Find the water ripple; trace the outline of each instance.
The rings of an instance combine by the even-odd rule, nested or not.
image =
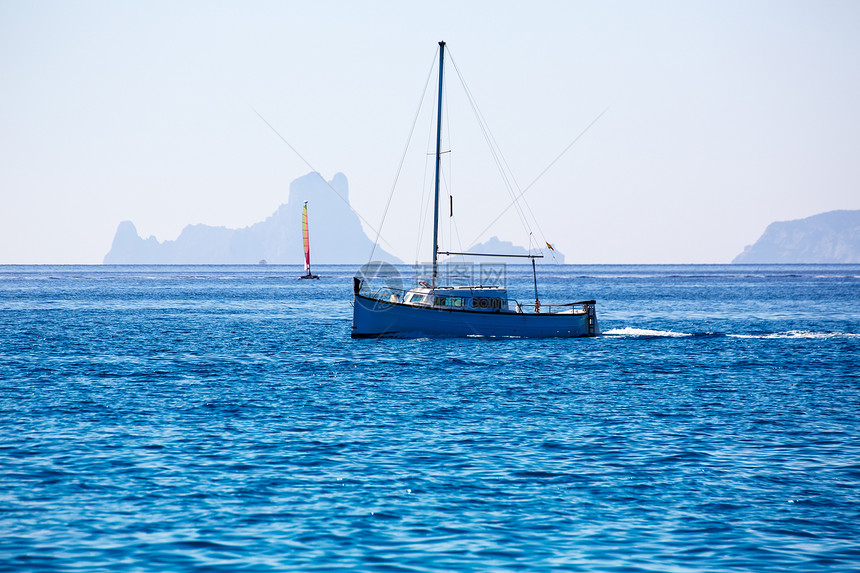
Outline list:
[[[515,340],[449,339],[354,341],[348,337],[350,272],[310,290],[286,280],[284,271],[234,268],[115,271],[52,268],[50,280],[24,276],[44,271],[4,269],[0,289],[0,476],[0,571],[227,571],[336,570],[391,571],[485,570],[608,571],[826,571],[859,569],[857,508],[860,503],[859,378],[860,282],[809,272],[737,272],[673,269],[561,271],[545,292],[562,292],[574,277],[601,302],[604,337],[592,340]],[[808,312],[810,298],[839,312]],[[531,270],[510,280],[528,285]]]

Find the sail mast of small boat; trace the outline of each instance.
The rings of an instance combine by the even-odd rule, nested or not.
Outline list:
[[[309,235],[308,218],[307,205],[308,201],[304,201],[302,223],[304,247],[306,276],[312,276],[310,268],[310,254]]]
[[[440,40],[439,71],[439,82],[438,103],[436,144],[435,159],[435,188],[434,211],[433,236],[433,254],[432,277],[432,286],[435,290],[437,279],[438,236],[439,193],[440,182],[441,132],[442,110],[444,58],[445,42]]]

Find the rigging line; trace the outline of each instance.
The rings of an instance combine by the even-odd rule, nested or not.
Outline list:
[[[453,216],[453,206],[451,202],[450,205],[451,213],[449,217],[449,233],[450,237],[449,240],[452,246],[454,244],[453,237],[455,234],[457,238],[457,244],[461,253],[466,251],[462,247],[462,241],[459,233],[459,229],[456,221],[456,217]],[[449,189],[449,201],[452,201],[450,191]],[[453,236],[450,231],[453,227]],[[465,256],[464,259],[465,262]]]
[[[512,204],[516,204],[517,200],[514,189],[519,190],[516,179],[490,129],[488,123],[478,107],[477,102],[471,92],[452,55],[450,59],[464,89],[468,101],[489,148],[494,161],[501,176],[504,184],[512,200]],[[527,232],[531,232],[527,217],[517,203],[516,208],[523,229]]]
[[[447,144],[442,148],[447,148],[440,162],[440,180],[450,204],[453,191],[454,161],[454,144],[452,135],[450,110],[448,85],[446,83],[443,87],[443,111],[446,128],[443,132],[443,143],[447,138]],[[447,223],[448,238],[447,243],[449,250],[453,244],[452,233],[452,216],[444,219]],[[449,47],[447,53],[449,61],[453,63],[450,59],[450,49]]]
[[[366,220],[360,213],[352,207],[348,200],[341,195],[304,157],[281,135],[256,109],[251,108],[258,116],[305,164],[322,179],[325,184],[335,193],[337,197],[341,199],[353,213],[373,231],[379,236],[379,231],[376,230],[373,225]],[[382,239],[390,247],[390,243]]]
[[[449,170],[443,171],[441,180],[449,200],[447,203],[451,209],[452,203],[452,191],[451,172],[452,170],[449,164]],[[452,248],[453,244],[452,231],[453,213],[446,218],[448,222],[448,249]],[[449,163],[452,160],[448,159]]]
[[[473,246],[513,205],[517,201],[555,164],[596,122],[608,111],[609,107],[607,107],[590,123],[580,133],[557,157],[550,162],[544,170],[539,173],[537,177],[514,199],[514,203],[509,204],[484,230],[479,233],[473,242]]]
[[[535,215],[531,208],[529,203],[526,198],[521,196],[519,199],[521,199],[533,221],[538,231],[542,238],[544,243],[549,244],[543,231],[540,225],[539,219]],[[538,243],[537,250],[543,255],[544,252],[542,247]],[[550,255],[557,264],[556,257],[552,251],[550,251]],[[532,234],[529,228],[530,237]]]
[[[428,171],[432,160],[435,167],[435,161],[431,159],[431,155],[428,151],[425,156],[424,169],[422,176],[422,189],[421,200],[418,206],[418,233],[416,233],[415,262],[418,263],[419,259],[419,255],[426,225],[426,215],[430,208],[430,204],[433,198],[432,194],[428,194]],[[435,140],[434,125],[432,119],[427,134],[427,141],[425,145],[425,150],[431,150]],[[435,56],[431,66],[430,74],[432,75],[436,62]],[[433,109],[438,100],[434,99],[439,96],[434,92],[434,96]],[[425,84],[425,90],[422,96],[422,100],[426,96],[427,88]],[[440,52],[437,48],[436,55]]]
[[[513,173],[501,150],[501,149],[490,129],[489,124],[484,117],[477,104],[477,102],[455,62],[452,56],[452,64],[456,71],[466,94],[471,107],[489,147],[497,167],[512,201],[516,201],[514,190],[519,191],[519,186]],[[530,233],[531,229],[527,218],[518,204],[516,207],[519,218],[524,230]]]
[[[447,163],[447,169],[443,169],[442,174],[442,180],[446,193],[449,198],[449,205],[451,205],[453,188],[453,180],[455,163],[454,160],[454,153],[451,152],[444,158]],[[449,99],[449,92],[446,86],[443,85],[444,105],[443,110],[445,117],[446,129],[444,133],[447,135],[448,143],[447,148],[450,152],[454,150],[453,132],[451,128],[451,117],[447,110],[450,110]],[[448,245],[453,244],[451,223],[452,223],[450,215],[447,219],[448,225]],[[450,60],[450,47],[447,54]],[[439,163],[441,168],[444,161]]]
[[[380,239],[380,235],[398,182],[409,147],[420,113],[432,73],[436,59],[435,55],[423,87],[421,97],[403,150],[386,204],[372,249],[369,260],[373,260],[374,253]]]
[[[454,234],[455,234],[457,238],[458,246],[460,248],[461,252],[465,252],[466,251],[462,249],[462,243],[459,232],[459,229],[455,218],[451,218],[453,219],[452,224],[454,230]]]
[[[424,162],[424,170],[422,176],[422,185],[421,200],[418,206],[418,232],[416,236],[415,261],[418,262],[418,254],[420,251],[422,239],[424,235],[426,213],[430,208],[428,204],[430,201],[430,197],[428,193],[428,169],[431,159],[427,156]],[[432,139],[432,133],[428,133],[428,141],[426,148],[430,146],[429,140]]]

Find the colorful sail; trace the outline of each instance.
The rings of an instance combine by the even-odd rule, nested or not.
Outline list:
[[[305,269],[308,275],[310,275],[310,256],[309,233],[308,223],[307,202],[305,200],[304,205],[302,223],[304,247],[305,259]]]

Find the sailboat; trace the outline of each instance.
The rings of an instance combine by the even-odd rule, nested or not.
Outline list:
[[[537,274],[535,268],[535,259],[543,255],[518,255],[480,254],[476,256],[526,257],[531,260],[535,286],[535,300],[533,304],[525,304],[509,297],[506,287],[495,286],[461,286],[437,284],[438,274],[438,256],[443,255],[473,255],[477,254],[440,251],[438,242],[441,136],[445,42],[439,42],[439,87],[436,123],[435,178],[432,276],[429,282],[419,281],[417,287],[407,290],[398,289],[390,285],[374,288],[365,276],[354,276],[353,320],[351,336],[355,338],[404,337],[433,335],[448,336],[529,337],[587,337],[599,335],[596,312],[596,302],[592,300],[542,306],[537,295]]]
[[[305,270],[306,274],[299,277],[301,279],[319,279],[319,276],[311,274],[310,259],[309,228],[308,225],[308,212],[307,205],[308,201],[304,201],[302,220],[303,239],[305,260]]]

